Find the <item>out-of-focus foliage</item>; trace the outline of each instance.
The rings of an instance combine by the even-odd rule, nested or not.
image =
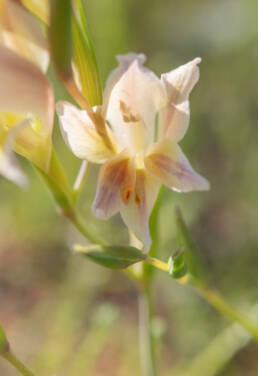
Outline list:
[[[256,0],[145,0],[141,1],[101,0],[87,0],[88,22],[94,42],[103,82],[115,64],[114,55],[132,50],[147,53],[149,67],[158,73],[167,71],[197,56],[203,57],[200,67],[201,77],[191,96],[191,126],[182,144],[194,167],[211,181],[211,191],[207,193],[178,194],[165,190],[159,216],[160,241],[159,258],[166,260],[175,250],[174,227],[171,218],[175,205],[179,205],[210,270],[212,281],[236,308],[243,311],[258,302],[258,193],[258,107],[257,24],[258,4]],[[4,179],[0,180],[0,319],[15,350],[41,375],[93,375],[118,376],[140,375],[140,365],[137,344],[137,292],[128,278],[118,271],[109,271],[71,253],[68,245],[85,242],[65,220],[56,215],[54,204],[36,173],[24,162],[31,179],[31,186],[24,192]],[[229,323],[186,287],[180,285],[161,272],[156,274],[156,316],[153,327],[158,349],[158,363],[161,376],[174,375],[181,365],[189,365],[191,359],[205,348]],[[127,242],[127,233],[118,215],[108,222],[96,221],[90,212],[96,181],[96,171],[92,168],[79,203],[85,216],[101,227],[102,235],[118,244]],[[234,356],[218,375],[236,376],[240,375],[253,376],[258,374],[257,344],[251,343]],[[66,147],[56,126],[54,141],[71,180],[75,178],[79,164]],[[49,75],[54,84],[57,99],[64,99],[64,93],[51,68]],[[17,373],[1,360],[0,374],[11,376]]]

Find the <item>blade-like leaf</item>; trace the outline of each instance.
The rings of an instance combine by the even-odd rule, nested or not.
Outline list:
[[[201,256],[200,250],[199,249],[193,240],[189,232],[182,216],[181,212],[178,207],[175,212],[176,237],[177,244],[178,248],[182,248],[184,251],[184,258],[187,265],[188,271],[194,279],[196,283],[206,284],[208,281],[208,275],[204,261]]]
[[[52,58],[57,72],[61,77],[66,78],[72,77],[72,70],[71,66],[72,54],[72,26],[71,17],[72,11],[71,0],[51,0],[50,5],[50,22],[49,33],[50,49]]]
[[[87,247],[77,245],[74,248],[75,251],[81,253],[86,257],[98,264],[112,269],[122,269],[127,267],[136,263],[144,260],[146,256],[142,252],[136,248],[128,246],[102,246],[96,245]]]
[[[82,93],[84,95],[91,106],[98,105],[102,103],[102,91],[99,76],[95,55],[93,52],[92,46],[89,42],[89,39],[83,31],[78,22],[75,15],[73,15],[73,21],[72,25],[73,29],[74,47],[73,57],[75,66],[77,70],[79,78]]]

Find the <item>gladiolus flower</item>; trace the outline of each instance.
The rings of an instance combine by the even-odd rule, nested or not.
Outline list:
[[[106,219],[119,211],[125,223],[145,245],[147,252],[151,243],[148,221],[161,184],[164,184],[175,191],[184,192],[209,189],[208,181],[195,172],[178,144],[186,132],[189,122],[189,94],[199,78],[199,72],[198,65],[202,59],[197,58],[178,68],[162,75],[160,79],[152,72],[143,66],[145,55],[128,54],[123,56],[118,56],[119,66],[109,76],[105,90],[103,107],[93,107],[92,112],[81,110],[66,102],[60,102],[57,106],[57,111],[64,136],[69,147],[77,157],[95,163],[102,164],[99,174],[96,196],[91,209],[98,218]],[[103,123],[106,128],[103,133]]]

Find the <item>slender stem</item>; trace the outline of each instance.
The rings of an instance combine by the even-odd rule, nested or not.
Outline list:
[[[198,294],[205,298],[208,302],[220,312],[229,318],[233,321],[236,322],[244,328],[258,341],[258,328],[256,324],[255,324],[247,317],[238,312],[231,307],[218,292],[211,288],[207,288],[197,287],[196,290]]]
[[[102,239],[97,235],[95,231],[93,231],[88,227],[90,226],[86,226],[83,220],[79,214],[78,215],[77,211],[72,208],[69,212],[64,212],[63,215],[69,219],[71,223],[75,226],[78,231],[90,241],[93,243],[101,245],[105,245],[103,239]]]
[[[150,285],[149,283],[144,285],[143,289],[140,291],[139,300],[139,334],[140,348],[141,358],[142,376],[156,376],[155,355],[155,347],[151,326],[152,317],[153,313],[151,292]]]
[[[12,352],[13,351],[9,351],[2,354],[0,355],[5,359],[11,364],[19,371],[21,375],[26,376],[34,376],[34,373],[23,364]]]
[[[167,272],[169,272],[169,267],[168,263],[162,261],[158,259],[149,256],[148,255],[144,261],[158,269]]]
[[[207,287],[200,285],[195,285],[195,291],[205,299],[216,309],[221,313],[226,316],[232,321],[237,323],[247,330],[257,341],[258,339],[258,326],[254,323],[247,317],[243,315],[237,311],[227,303],[221,295],[213,288]],[[157,259],[148,256],[144,261],[162,271],[169,272],[169,264]],[[189,275],[188,275],[176,280],[181,284],[190,284],[189,279]]]

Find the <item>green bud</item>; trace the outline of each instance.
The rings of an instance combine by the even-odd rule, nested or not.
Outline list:
[[[98,245],[88,246],[83,246],[77,245],[73,247],[75,251],[81,253],[92,261],[100,265],[113,269],[122,269],[144,260],[146,257],[139,249],[129,246],[102,246]]]
[[[187,266],[185,262],[184,256],[184,252],[182,250],[178,250],[175,255],[171,257],[170,258],[168,262],[169,268],[169,273],[173,278],[177,279],[181,278],[186,275],[187,271]]]
[[[0,326],[0,355],[5,353],[9,351],[9,346],[8,339],[7,341],[6,335],[1,325]]]

